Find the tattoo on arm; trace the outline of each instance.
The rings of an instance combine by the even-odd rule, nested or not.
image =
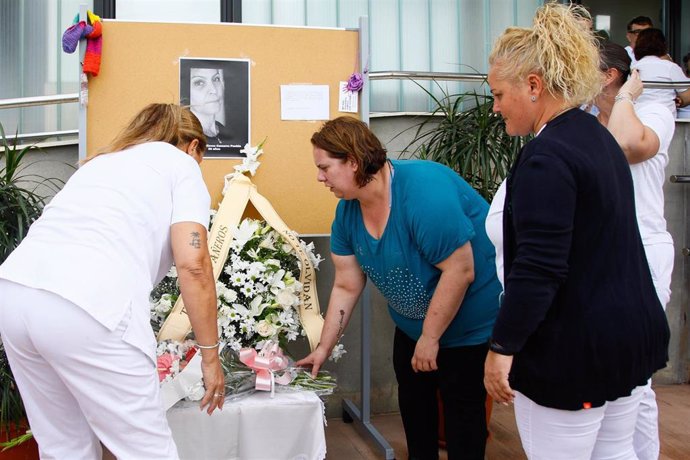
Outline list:
[[[339,339],[342,335],[344,327],[344,319],[345,313],[343,309],[339,310],[340,315],[339,324],[337,335],[337,336]]]
[[[189,244],[191,246],[198,249],[201,247],[200,233],[198,232],[192,232],[191,235],[191,240]]]

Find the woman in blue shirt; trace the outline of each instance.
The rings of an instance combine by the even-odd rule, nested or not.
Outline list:
[[[410,458],[436,459],[438,455],[438,420],[436,393],[441,390],[449,458],[483,459],[487,433],[485,407],[486,394],[482,384],[487,343],[498,309],[499,284],[495,273],[494,250],[483,228],[489,204],[451,169],[431,161],[387,161],[385,148],[365,124],[351,117],[340,117],[325,124],[311,139],[319,179],[340,199],[331,233],[331,248],[336,274],[320,344],[316,350],[298,364],[311,364],[315,374],[327,358],[347,324],[368,276],[388,301],[389,312],[396,325],[393,362],[399,387],[399,403],[407,440]]]

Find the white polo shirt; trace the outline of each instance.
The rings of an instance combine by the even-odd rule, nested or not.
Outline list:
[[[658,102],[662,104],[676,117],[676,108],[674,100],[677,93],[683,92],[690,87],[690,78],[687,77],[679,66],[673,62],[654,56],[645,56],[634,64],[633,68],[639,69],[640,77],[643,81],[670,82],[688,82],[688,87],[681,89],[653,89],[645,88],[637,100],[638,105],[651,102]]]
[[[0,277],[27,286],[53,292],[77,305],[110,330],[114,330],[130,309],[131,318],[123,339],[144,351],[155,363],[155,341],[149,323],[149,293],[168,271],[173,261],[170,240],[170,224],[188,221],[208,226],[210,198],[198,165],[194,159],[172,145],[160,141],[132,147],[123,151],[99,156],[82,166],[46,207],[42,215],[32,226],[27,236],[0,268]]]

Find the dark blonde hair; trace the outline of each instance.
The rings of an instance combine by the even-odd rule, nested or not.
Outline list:
[[[199,144],[198,148],[201,153],[205,152],[207,143],[201,124],[195,115],[186,107],[181,107],[176,104],[151,103],[139,112],[117,136],[106,146],[96,151],[95,154],[84,160],[84,163],[102,154],[121,151],[139,144],[158,141],[165,142],[177,147],[185,146],[197,138]]]
[[[538,9],[535,15],[532,28],[509,27],[497,40],[489,58],[489,64],[500,66],[497,76],[501,79],[518,82],[531,73],[539,74],[543,79],[546,89],[552,96],[561,98],[569,105],[578,105],[591,100],[600,92],[602,83],[599,71],[599,57],[597,41],[592,31],[582,26],[582,18],[590,18],[589,12],[577,5],[565,5],[549,2]]]
[[[352,117],[344,116],[326,122],[318,132],[314,133],[311,139],[312,145],[326,151],[330,157],[339,159],[344,162],[350,160],[357,164],[358,168],[355,174],[355,181],[361,188],[369,183],[377,172],[386,164],[386,150],[379,140],[367,126],[366,124]]]

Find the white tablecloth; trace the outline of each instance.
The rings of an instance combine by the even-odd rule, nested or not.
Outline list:
[[[248,397],[234,402],[226,401],[222,411],[215,411],[211,416],[199,410],[198,402],[180,402],[167,411],[167,416],[181,459],[206,460],[234,459],[249,460],[321,460],[325,458],[326,448],[324,425],[324,410],[322,401],[313,392],[276,393],[272,400],[269,392],[257,392]]]

